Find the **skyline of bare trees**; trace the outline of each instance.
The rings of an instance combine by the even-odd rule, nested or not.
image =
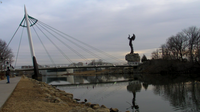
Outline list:
[[[200,38],[200,28],[194,27],[196,26],[191,26],[191,27],[184,29],[180,32],[179,32],[175,35],[170,36],[167,40],[166,43],[161,45],[160,48],[161,49],[156,49],[156,50],[152,52],[152,59],[178,59],[182,61],[184,59],[186,59],[192,62],[194,62],[196,60],[200,60],[199,57],[200,59],[199,53],[200,55],[200,48],[199,44]]]

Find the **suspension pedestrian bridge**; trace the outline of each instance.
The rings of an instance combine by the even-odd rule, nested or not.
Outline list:
[[[44,70],[63,69],[67,69],[88,68],[99,68],[120,67],[137,67],[139,63],[137,61],[135,64],[131,65],[125,64],[125,61],[118,58],[107,53],[81,41],[50,26],[27,14],[26,7],[24,7],[25,13],[24,17],[20,23],[17,29],[10,40],[8,44],[9,47],[13,42],[14,38],[18,34],[20,38],[19,41],[18,47],[15,46],[15,50],[17,47],[17,51],[15,55],[14,66],[14,71],[33,71],[33,69],[36,75],[38,74],[38,70]],[[33,66],[32,68],[16,68],[17,62],[19,62],[19,57],[21,49],[24,50],[28,47],[26,46],[22,46],[23,39],[22,39],[24,35],[24,28],[26,28],[27,32],[30,50]],[[96,64],[98,63],[91,62],[91,59],[101,59],[100,63]],[[37,61],[35,54],[34,45],[36,45],[38,49],[35,51],[39,53],[38,54]],[[32,35],[33,36],[35,40],[37,37],[36,43],[33,45]],[[74,64],[77,62],[82,62],[87,64],[85,64],[80,65]],[[44,65],[44,60],[48,60],[49,61],[45,61],[49,64],[45,64]],[[61,62],[64,64],[58,64],[55,62]],[[23,57],[20,61],[20,62],[24,62]],[[21,28],[21,34],[18,33]],[[31,33],[32,30],[35,33]],[[111,64],[113,63],[118,63],[116,64]]]
[[[80,66],[67,66],[69,65],[63,66],[42,66],[37,68],[40,70],[46,70],[61,69],[70,69],[85,68],[102,68],[117,67],[115,68],[119,67],[123,67],[121,68],[126,67],[136,67],[139,65],[116,65],[112,64],[114,65],[94,65]],[[32,71],[35,69],[33,68],[18,68],[20,69],[15,69],[15,71]]]

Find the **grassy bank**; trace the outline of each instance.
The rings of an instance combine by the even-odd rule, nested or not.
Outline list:
[[[9,98],[3,107],[0,111],[1,112],[50,112],[78,112],[76,111],[85,112],[110,112],[110,109],[106,108],[104,105],[100,106],[97,104],[92,104],[88,102],[77,102],[77,101],[73,99],[73,94],[67,93],[64,91],[59,90],[54,87],[47,84],[43,82],[38,81],[23,76],[17,85],[11,96]]]

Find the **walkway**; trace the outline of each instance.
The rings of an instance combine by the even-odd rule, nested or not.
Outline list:
[[[10,78],[10,82],[12,83],[6,84],[7,80],[1,80],[0,83],[0,110],[4,104],[7,100],[14,90],[19,81],[20,81],[21,77],[16,77],[14,78]]]

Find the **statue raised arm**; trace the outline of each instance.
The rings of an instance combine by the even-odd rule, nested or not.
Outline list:
[[[135,39],[135,37],[134,33],[130,39],[130,33],[128,38],[129,40],[129,45],[131,49],[130,55],[131,54],[133,54],[134,53],[132,41],[136,40]]]

